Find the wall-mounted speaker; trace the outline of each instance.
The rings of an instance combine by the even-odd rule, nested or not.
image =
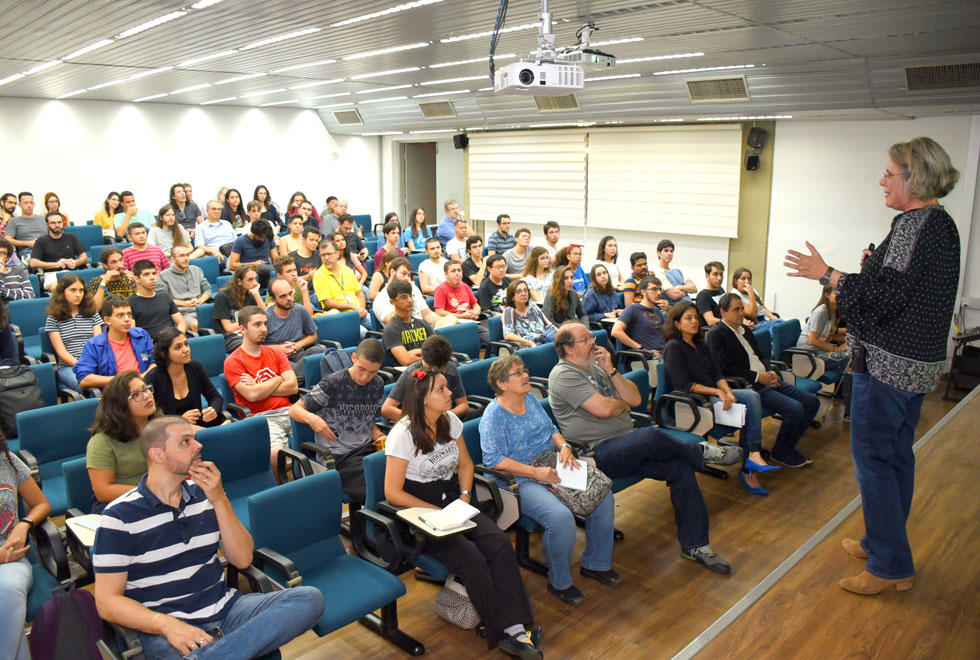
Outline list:
[[[757,149],[763,149],[768,139],[768,131],[762,128],[752,127],[749,132],[747,138],[747,144],[750,148]]]
[[[761,163],[760,159],[760,155],[758,153],[748,152],[746,155],[745,166],[747,171],[754,171],[759,169]]]
[[[453,135],[453,141],[455,149],[467,149],[469,142],[469,137],[464,133],[460,134]]]

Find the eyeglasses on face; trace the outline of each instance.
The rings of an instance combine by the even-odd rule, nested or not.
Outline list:
[[[521,368],[515,371],[508,374],[508,379],[516,376],[522,376],[528,374],[529,370],[525,367],[521,367]]]
[[[131,393],[128,397],[129,400],[136,401],[142,401],[146,395],[152,395],[154,390],[152,385],[146,385],[141,389]]]

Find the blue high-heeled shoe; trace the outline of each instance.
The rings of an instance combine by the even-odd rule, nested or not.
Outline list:
[[[769,494],[767,490],[760,486],[758,487],[754,487],[749,485],[745,477],[745,473],[740,470],[738,474],[741,482],[748,492],[754,494],[766,496]]]
[[[779,470],[781,466],[767,465],[760,465],[749,459],[744,460],[744,468],[750,473],[762,473]]]

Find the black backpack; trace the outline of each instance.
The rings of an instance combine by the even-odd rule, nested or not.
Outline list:
[[[72,588],[66,593],[56,596],[43,605],[33,619],[29,643],[32,660],[67,660],[102,659],[98,647],[99,641],[108,640],[110,650],[116,650],[114,635],[111,630],[99,617],[94,597],[88,591]]]
[[[15,418],[16,413],[23,411],[41,408],[45,405],[41,388],[35,371],[24,365],[5,365],[0,367],[0,427],[8,438],[16,437],[17,433]]]
[[[353,364],[350,355],[344,350],[339,350],[335,347],[328,346],[320,360],[321,379],[325,378],[332,373],[350,368]]]

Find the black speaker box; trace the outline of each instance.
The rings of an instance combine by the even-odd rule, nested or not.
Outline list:
[[[759,169],[760,165],[760,155],[757,153],[748,153],[746,156],[745,166],[747,171],[754,171]]]
[[[766,143],[768,136],[768,131],[762,128],[752,127],[747,137],[747,145],[754,149],[763,149]]]
[[[469,142],[468,136],[464,133],[462,134],[457,134],[453,136],[453,141],[455,149],[467,149]]]

